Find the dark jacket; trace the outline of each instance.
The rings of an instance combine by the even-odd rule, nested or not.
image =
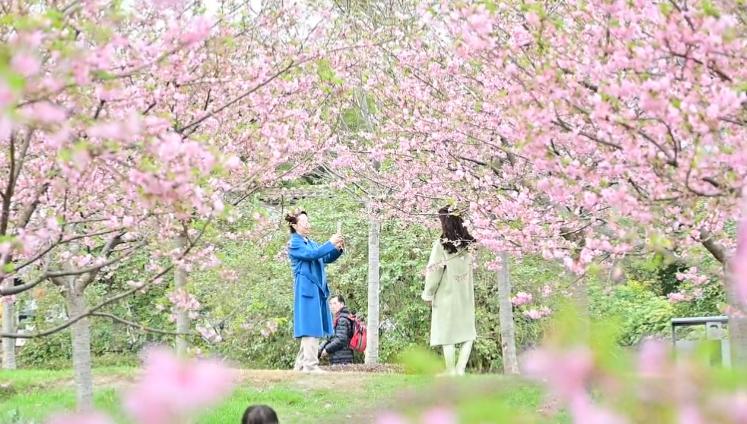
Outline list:
[[[349,344],[353,329],[349,311],[345,306],[338,313],[336,317],[335,334],[320,348],[320,355],[322,350],[326,350],[329,355],[331,365],[342,364],[353,364],[353,351],[349,348]]]

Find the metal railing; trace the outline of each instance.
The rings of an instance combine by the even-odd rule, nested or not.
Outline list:
[[[673,349],[677,350],[676,328],[681,327],[703,325],[705,329],[706,340],[716,340],[720,341],[721,363],[724,367],[731,367],[731,359],[730,342],[726,328],[728,325],[728,316],[709,316],[705,317],[696,317],[674,318],[671,321]]]

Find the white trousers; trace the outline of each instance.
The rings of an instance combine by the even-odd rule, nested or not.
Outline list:
[[[472,350],[473,341],[463,342],[460,348],[458,359],[455,364],[456,349],[456,345],[442,345],[446,366],[446,373],[449,375],[464,375],[467,363]]]

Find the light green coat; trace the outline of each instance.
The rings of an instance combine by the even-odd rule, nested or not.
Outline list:
[[[455,254],[448,253],[438,239],[433,245],[432,250],[426,271],[425,288],[422,294],[423,300],[432,301],[432,311],[430,345],[434,346],[456,344],[476,339],[473,272],[472,267],[472,257],[468,250],[460,250]]]

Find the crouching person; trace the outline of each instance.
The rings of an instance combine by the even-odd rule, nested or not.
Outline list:
[[[353,330],[353,324],[351,319],[349,310],[346,308],[344,298],[340,295],[335,295],[330,298],[329,303],[330,309],[334,315],[334,334],[321,348],[319,354],[320,358],[329,357],[330,365],[353,364],[353,352],[349,345]]]

